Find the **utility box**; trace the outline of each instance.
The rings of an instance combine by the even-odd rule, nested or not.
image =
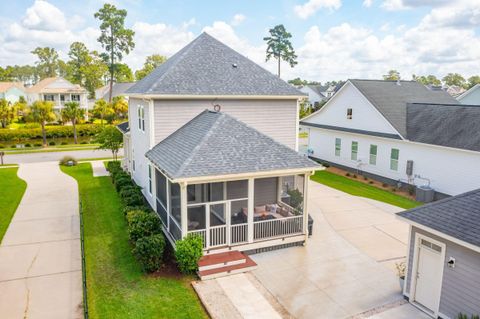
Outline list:
[[[433,201],[435,192],[430,186],[424,185],[422,186],[417,187],[416,192],[416,200],[424,203],[428,203]]]

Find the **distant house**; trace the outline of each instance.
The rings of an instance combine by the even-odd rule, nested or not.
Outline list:
[[[443,89],[449,94],[453,97],[455,98],[459,96],[465,92],[466,91],[463,87],[455,85],[451,85],[449,86],[445,86]]]
[[[122,96],[127,97],[125,92],[136,83],[134,82],[122,82],[120,83],[113,83],[112,92],[112,99],[113,97]],[[95,91],[95,100],[103,99],[106,101],[110,100],[109,99],[110,85],[108,84],[96,90]]]
[[[324,92],[321,85],[304,85],[304,86],[297,87],[300,91],[308,95],[308,100],[311,105],[312,106],[316,107],[316,106],[320,105],[321,102],[327,99],[326,96],[323,95],[322,91]]]
[[[0,82],[0,99],[4,99],[8,102],[12,104],[16,103],[20,98],[22,95],[25,99],[26,97],[26,90],[22,82]]]
[[[407,269],[403,293],[412,303],[436,318],[457,318],[458,314],[462,313],[468,316],[480,314],[480,188],[472,191],[465,193],[403,212],[397,214],[400,218],[410,224],[409,239],[407,258]]]
[[[478,166],[480,159],[480,108],[460,104],[443,90],[433,90],[413,81],[349,80],[320,110],[305,118],[299,124],[308,134],[308,149],[311,157],[351,171],[358,171],[366,175],[392,185],[404,184],[433,188],[437,199],[449,195],[456,195],[479,187],[480,173]]]
[[[61,77],[52,77],[50,78],[46,78],[26,90],[27,94],[27,100],[29,104],[39,100],[53,102],[55,111],[59,112],[66,105],[64,104],[71,101],[78,102],[81,108],[88,109],[87,97],[88,93],[86,89],[76,84],[73,84],[67,80]]]
[[[460,103],[468,105],[479,105],[480,107],[480,84],[477,84],[471,88],[467,91],[457,97],[457,99]]]
[[[162,220],[164,232],[172,244],[191,233],[203,237],[205,254],[261,249],[260,248],[301,244],[307,240],[308,213],[306,208],[309,176],[322,166],[297,153],[298,115],[298,101],[306,96],[293,87],[211,36],[203,33],[147,76],[128,89],[126,93],[129,97],[129,128],[119,127],[127,142],[124,166],[141,188],[146,199]]]

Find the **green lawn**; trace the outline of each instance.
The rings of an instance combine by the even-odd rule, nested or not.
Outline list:
[[[352,195],[364,197],[376,200],[390,204],[407,209],[409,209],[421,205],[421,203],[379,188],[357,181],[326,171],[317,171],[311,178],[312,180],[330,187],[334,188]]]
[[[12,168],[1,168],[0,172],[0,242],[1,242],[11,220],[19,204],[27,186],[26,182],[19,178],[17,175],[18,167],[14,167]]]
[[[88,293],[88,302],[90,318],[208,318],[189,283],[192,278],[168,278],[156,276],[148,276],[142,273],[140,268],[132,255],[127,233],[125,220],[121,211],[122,205],[109,177],[93,177],[90,163],[83,163],[73,167],[61,167],[62,171],[74,177],[78,181],[84,216],[86,266]]]

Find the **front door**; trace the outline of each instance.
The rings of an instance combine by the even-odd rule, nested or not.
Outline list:
[[[443,268],[442,253],[442,247],[426,239],[420,239],[419,245],[415,292],[415,302],[426,308],[434,313],[438,312],[442,275]]]

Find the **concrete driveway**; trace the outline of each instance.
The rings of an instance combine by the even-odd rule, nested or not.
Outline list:
[[[259,267],[253,272],[257,278],[278,300],[296,318],[334,318],[365,317],[366,313],[374,313],[383,311],[385,305],[400,305],[403,298],[394,268],[395,263],[405,259],[408,230],[407,224],[395,219],[394,213],[402,209],[363,198],[355,197],[314,182],[310,182],[309,195],[309,211],[314,220],[313,234],[305,247],[296,247],[259,254],[251,255]],[[419,318],[424,315],[418,311]]]
[[[79,215],[77,182],[61,172],[56,161],[47,163],[21,164],[17,174],[27,182],[27,189],[3,239],[0,249],[0,313],[2,318],[58,318],[83,318],[82,303],[82,287]]]

